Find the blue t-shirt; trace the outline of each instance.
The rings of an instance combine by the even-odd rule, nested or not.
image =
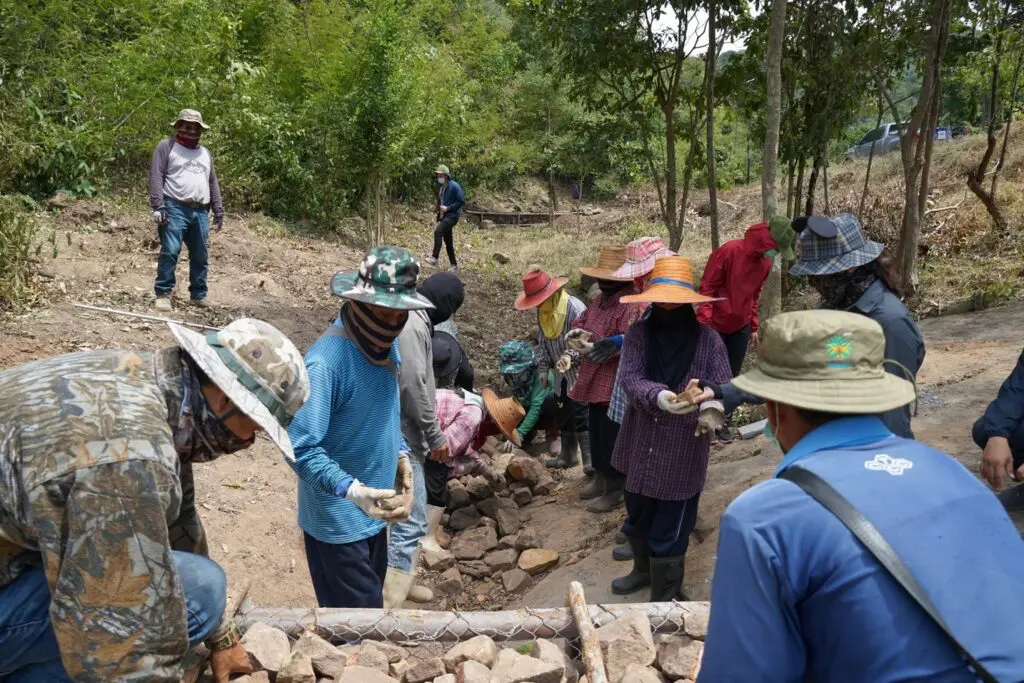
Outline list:
[[[968,682],[976,680],[943,633],[838,519],[791,481],[775,479],[760,483],[735,499],[722,518],[708,632],[699,683],[828,681],[836,683],[884,683],[888,681]],[[1024,681],[1024,596],[1019,588],[1024,569],[1024,543],[994,495],[953,458],[922,444],[893,436],[876,417],[857,417],[835,420],[809,433],[787,455],[782,465],[802,467],[820,475],[871,520],[908,565],[960,642],[1000,681]]]

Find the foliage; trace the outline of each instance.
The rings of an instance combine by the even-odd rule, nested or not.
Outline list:
[[[36,223],[31,213],[32,202],[25,197],[0,195],[0,311],[18,310],[28,295],[28,275],[32,253],[31,249],[36,233]]]

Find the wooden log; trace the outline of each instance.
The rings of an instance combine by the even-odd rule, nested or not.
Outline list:
[[[579,637],[581,657],[589,683],[607,683],[607,677],[605,669],[598,635],[591,620],[582,585],[576,581],[571,581],[567,590],[566,599],[566,605],[570,612]]]

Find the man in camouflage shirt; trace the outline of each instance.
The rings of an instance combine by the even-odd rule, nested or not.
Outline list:
[[[215,681],[226,683],[230,673],[251,670],[230,615],[225,615],[226,579],[220,567],[202,555],[172,550],[171,533],[183,495],[180,473],[194,463],[248,447],[260,429],[266,432],[288,459],[294,457],[285,427],[308,395],[308,381],[300,352],[280,331],[258,320],[242,319],[204,336],[170,324],[178,345],[152,353],[109,350],[79,353],[41,360],[0,372],[0,681],[181,681],[183,658],[189,648],[205,641],[210,647]]]

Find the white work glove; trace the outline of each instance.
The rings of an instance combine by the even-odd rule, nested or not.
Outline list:
[[[590,342],[592,337],[592,333],[581,328],[577,328],[569,331],[564,337],[565,342],[569,348],[578,351],[587,351],[593,346]]]
[[[380,518],[393,523],[403,521],[408,518],[412,510],[414,493],[414,483],[413,472],[408,453],[404,452],[400,455],[395,476],[395,495],[381,500],[378,504],[382,511]]]
[[[694,436],[701,437],[707,434],[713,434],[725,426],[726,420],[724,406],[720,401],[712,400],[704,403],[700,405],[700,411]]]
[[[658,407],[664,411],[676,415],[683,415],[696,410],[697,406],[693,405],[685,395],[676,393],[666,390],[661,390],[657,397]]]
[[[396,491],[392,489],[380,489],[368,487],[357,480],[353,480],[346,493],[345,498],[358,506],[364,513],[373,518],[380,519],[385,519],[390,512],[380,507],[380,501],[396,497]]]
[[[556,363],[555,368],[558,372],[563,373],[569,371],[572,365],[572,357],[567,354],[566,355],[562,355]]]
[[[500,446],[500,450],[504,453],[512,453],[516,447],[513,441],[507,438]]]
[[[166,222],[166,218],[165,214],[163,210],[152,211],[152,218],[153,222],[159,225]]]

